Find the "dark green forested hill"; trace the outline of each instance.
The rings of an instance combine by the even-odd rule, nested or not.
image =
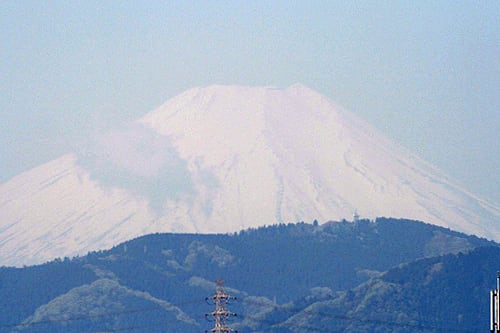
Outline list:
[[[308,303],[302,306],[302,310],[278,323],[273,323],[273,328],[264,330],[271,332],[310,332],[311,330],[321,332],[428,332],[487,332],[489,328],[489,290],[494,289],[496,272],[500,264],[500,247],[481,247],[465,254],[453,254],[419,260],[393,268],[381,275],[345,292]],[[277,307],[274,311],[285,311]],[[268,317],[272,318],[273,313],[269,312]]]
[[[500,261],[500,253],[495,243],[416,221],[380,218],[375,221],[333,222],[321,225],[302,223],[264,227],[227,235],[160,234],[141,237],[119,245],[110,250],[90,253],[83,257],[58,260],[39,266],[20,268],[0,267],[0,332],[202,332],[214,325],[205,320],[204,314],[214,309],[203,300],[214,292],[216,279],[223,278],[228,291],[239,299],[229,307],[240,315],[230,324],[241,332],[309,332],[315,327],[321,331],[379,332],[408,331],[426,326],[439,327],[452,318],[466,329],[478,328],[483,320],[482,308],[487,300],[490,282],[494,283],[495,271]],[[450,298],[445,296],[456,286],[462,287]],[[439,306],[452,308],[453,312],[436,310]],[[468,270],[482,272],[476,275],[470,274]],[[369,321],[356,321],[362,317]]]

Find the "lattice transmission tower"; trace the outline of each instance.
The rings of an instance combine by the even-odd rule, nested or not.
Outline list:
[[[226,306],[233,300],[236,300],[236,298],[229,295],[225,290],[223,286],[224,280],[221,279],[216,281],[216,291],[211,297],[207,297],[206,301],[215,306],[215,310],[211,312],[206,314],[206,318],[212,320],[214,323],[214,327],[210,330],[205,331],[206,333],[210,332],[215,333],[223,333],[238,332],[232,329],[228,324],[228,322],[232,317],[236,317],[237,315],[228,310]]]
[[[500,271],[497,274],[497,285],[496,290],[491,290],[490,295],[490,333],[500,333]]]

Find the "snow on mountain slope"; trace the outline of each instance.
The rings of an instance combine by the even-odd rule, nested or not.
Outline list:
[[[41,263],[57,257],[72,256],[103,248],[108,248],[135,235],[156,232],[166,229],[176,231],[176,226],[162,220],[161,227],[155,217],[149,210],[147,202],[143,199],[132,196],[120,189],[103,189],[94,181],[90,179],[88,173],[77,166],[75,155],[66,155],[16,177],[0,187],[0,265],[17,265]]]
[[[172,137],[181,157],[189,161],[190,172],[196,173],[203,169],[210,170],[222,182],[212,198],[213,214],[203,217],[200,230],[209,225],[211,230],[220,230],[217,226],[229,221],[230,225],[244,227],[253,225],[257,221],[284,221],[340,219],[351,216],[355,210],[368,217],[385,216],[415,218],[459,230],[499,239],[499,227],[496,222],[500,215],[500,210],[473,196],[452,183],[436,170],[390,141],[365,122],[342,109],[326,98],[304,86],[295,85],[285,90],[266,88],[222,87],[218,86],[191,90],[169,101],[143,118],[142,122],[161,133]]]
[[[152,232],[230,232],[249,227],[282,222],[337,220],[350,217],[356,210],[364,217],[388,216],[417,219],[500,241],[500,208],[466,192],[432,167],[389,140],[368,124],[307,87],[295,85],[285,89],[257,87],[217,86],[192,89],[170,100],[141,119],[132,128],[105,136],[86,152],[65,156],[16,177],[0,186],[0,264],[16,265],[38,263],[52,258],[85,253],[90,250],[106,248],[133,237]]]

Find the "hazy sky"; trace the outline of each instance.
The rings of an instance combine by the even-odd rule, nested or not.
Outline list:
[[[266,85],[285,87],[300,81],[361,116],[397,141],[444,171],[470,190],[500,204],[500,3],[496,1],[322,1],[134,1],[4,1],[0,1],[0,182],[5,182],[15,175],[78,148],[91,134],[140,117],[186,89],[215,84]]]

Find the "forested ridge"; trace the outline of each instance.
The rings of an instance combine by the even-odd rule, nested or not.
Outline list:
[[[451,323],[457,332],[477,331],[488,325],[488,292],[494,285],[496,271],[500,262],[500,249],[496,243],[420,222],[401,219],[379,218],[373,221],[314,223],[281,224],[245,230],[234,234],[205,235],[197,234],[157,234],[144,236],[118,245],[110,250],[94,252],[82,257],[58,259],[42,265],[20,268],[0,267],[0,332],[199,332],[211,328],[212,323],[206,321],[204,314],[213,310],[204,300],[215,291],[215,281],[223,278],[227,291],[238,299],[228,306],[239,315],[230,324],[241,332],[440,332]]]

